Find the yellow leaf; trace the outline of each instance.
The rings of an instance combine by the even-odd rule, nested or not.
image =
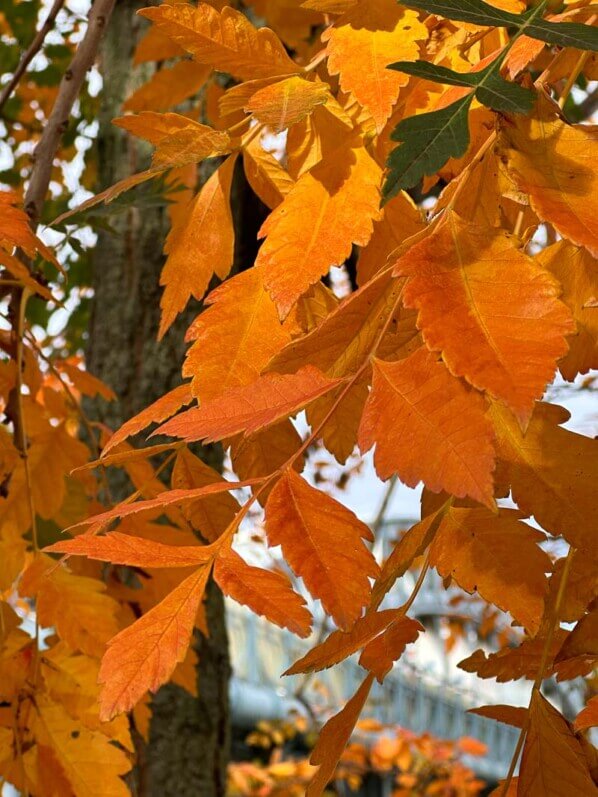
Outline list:
[[[131,769],[131,764],[126,754],[111,743],[105,735],[96,731],[91,731],[80,723],[70,718],[62,706],[42,694],[37,693],[35,702],[34,723],[35,733],[40,742],[52,750],[66,777],[76,797],[127,797],[129,791],[121,777]]]
[[[99,580],[73,574],[63,565],[41,553],[25,572],[20,581],[19,590],[21,595],[36,598],[37,618],[43,627],[55,627],[58,634],[73,649],[97,657],[102,655],[106,642],[119,631],[119,627],[116,619],[119,607],[116,601],[107,594],[105,584]]]
[[[253,114],[259,121],[279,132],[295,124],[311,113],[316,106],[326,103],[329,96],[329,86],[325,83],[311,82],[297,76],[293,76],[264,87],[255,92],[245,106],[246,111]]]
[[[184,218],[169,233],[164,248],[167,258],[159,282],[165,288],[160,304],[162,311],[159,333],[159,338],[163,337],[178,313],[183,310],[191,296],[197,299],[202,298],[214,273],[222,279],[227,276],[233,263],[234,247],[234,229],[230,205],[230,192],[236,156],[232,155],[211,176],[188,208]]]
[[[243,162],[246,178],[254,192],[268,208],[272,209],[279,205],[295,184],[293,180],[274,156],[263,148],[260,141],[256,138],[243,148]]]
[[[284,47],[274,32],[267,28],[256,29],[245,15],[229,6],[225,6],[220,13],[206,2],[197,7],[185,4],[173,5],[164,4],[158,7],[142,9],[139,14],[153,21],[157,29],[194,56],[195,60],[244,80],[297,73],[301,70],[288,56]]]
[[[186,60],[182,60],[171,67],[164,67],[153,73],[149,81],[134,92],[126,101],[123,106],[123,110],[135,112],[148,111],[164,111],[181,103],[198,92],[206,81],[211,71],[209,67]]]
[[[412,61],[418,59],[419,49],[417,42],[428,38],[428,29],[419,19],[417,11],[406,10],[393,0],[361,0],[322,34],[322,41],[327,42],[328,66],[331,74],[339,74],[341,88],[346,92],[351,92],[373,118],[378,132],[382,130],[397,100],[400,88],[408,83],[409,76],[387,68],[388,64],[401,60]]]

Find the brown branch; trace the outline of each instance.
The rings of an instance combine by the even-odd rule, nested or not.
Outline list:
[[[10,97],[30,63],[41,48],[47,34],[52,28],[55,20],[65,0],[55,0],[55,1],[48,15],[40,29],[35,36],[30,45],[23,55],[11,79],[0,94],[0,113]]]
[[[64,74],[59,87],[57,97],[39,142],[33,154],[33,167],[28,187],[25,196],[25,208],[34,227],[38,223],[50,180],[54,159],[62,137],[67,128],[73,105],[78,96],[86,74],[94,62],[102,35],[114,7],[115,0],[95,0],[90,12],[87,30],[75,53],[69,66]]]

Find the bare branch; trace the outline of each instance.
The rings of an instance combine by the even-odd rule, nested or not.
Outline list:
[[[58,13],[64,4],[64,0],[55,0],[55,1],[46,19],[22,57],[18,65],[12,78],[4,88],[0,94],[0,113],[24,74],[28,66],[38,52],[41,48],[47,34],[52,28]]]
[[[56,100],[39,142],[33,154],[34,163],[30,180],[25,196],[25,208],[33,225],[37,224],[49,185],[54,159],[62,137],[67,128],[73,105],[78,96],[86,74],[93,64],[103,32],[108,22],[116,0],[95,0],[90,12],[87,30],[84,37],[78,46],[74,56],[61,81]]]

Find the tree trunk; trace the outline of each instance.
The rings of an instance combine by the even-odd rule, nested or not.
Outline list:
[[[114,388],[119,401],[93,405],[92,414],[113,429],[179,383],[184,348],[183,335],[198,306],[182,315],[159,345],[156,340],[160,311],[159,275],[163,265],[162,246],[169,227],[165,208],[132,209],[111,219],[116,234],[100,231],[93,261],[93,298],[87,357],[89,370]],[[206,604],[209,638],[197,633],[199,699],[172,684],[162,688],[154,698],[149,744],[142,746],[134,793],[148,797],[217,797],[225,794],[229,742],[228,687],[230,671],[223,599],[215,583],[208,586]],[[111,119],[121,114],[123,101],[140,81],[140,69],[133,69],[132,56],[143,22],[134,12],[147,3],[130,0],[118,1],[102,46],[101,67],[104,84],[101,101],[98,142],[98,191],[147,166],[148,149],[111,124]],[[123,498],[124,484],[116,482],[117,498]],[[219,451],[211,451],[212,464],[221,455]]]

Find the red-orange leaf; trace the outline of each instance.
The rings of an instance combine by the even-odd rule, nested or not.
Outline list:
[[[318,671],[330,667],[351,655],[361,648],[384,630],[397,617],[397,610],[390,609],[379,612],[367,614],[357,620],[354,626],[347,632],[338,630],[331,633],[324,641],[313,648],[304,656],[293,664],[283,675],[290,675],[307,672]]]
[[[271,545],[281,545],[285,558],[295,573],[303,579],[307,588],[314,597],[320,599],[323,606],[341,629],[348,630],[358,618],[363,608],[370,600],[370,578],[377,574],[378,568],[374,559],[362,540],[371,538],[371,532],[351,511],[324,493],[311,486],[293,471],[286,471],[271,492],[266,505],[266,531]]]
[[[443,577],[451,577],[468,593],[476,591],[486,600],[511,613],[512,617],[532,633],[538,632],[544,609],[544,603],[548,590],[548,582],[545,574],[552,569],[551,559],[538,545],[546,539],[544,534],[521,521],[519,512],[503,508],[498,515],[481,508],[462,508],[450,507],[445,514],[430,549],[430,562]]]
[[[394,274],[409,277],[404,293],[405,305],[419,310],[418,325],[429,348],[441,352],[450,372],[466,378],[474,387],[485,390],[508,405],[522,422],[528,420],[535,400],[541,397],[556,368],[556,360],[567,351],[566,335],[575,330],[569,310],[558,299],[560,286],[553,276],[520,250],[517,239],[497,228],[483,227],[468,223],[449,211],[435,231],[413,246],[397,260]]]
[[[451,375],[444,365],[423,346],[407,359],[391,363],[378,360],[374,362],[373,387],[364,412],[359,433],[359,444],[363,453],[376,443],[374,461],[379,477],[386,479],[396,473],[406,485],[414,487],[421,481],[433,492],[444,490],[458,497],[469,496],[491,507],[494,505],[492,472],[494,468],[494,454],[491,425],[484,416],[483,398]]]
[[[359,660],[360,665],[372,672],[381,684],[395,661],[401,657],[407,645],[415,641],[424,628],[419,622],[404,615],[399,615],[382,634],[367,644],[363,651]]]
[[[242,432],[248,435],[295,414],[315,399],[328,392],[338,384],[340,380],[326,377],[314,366],[306,366],[295,374],[289,375],[266,374],[250,384],[232,388],[217,399],[207,401],[199,407],[181,414],[159,428],[155,433],[175,436],[190,441],[202,440],[206,442],[213,442]]]
[[[45,552],[86,556],[90,558],[122,565],[134,566],[144,568],[173,568],[195,566],[208,562],[214,555],[212,550],[206,546],[173,546],[118,532],[113,532],[105,536],[80,535],[72,539],[58,542],[45,548]]]
[[[177,664],[185,658],[199,607],[210,572],[209,566],[204,566],[188,577],[160,603],[110,641],[100,667],[99,680],[104,685],[100,698],[100,716],[105,722],[121,712],[130,710],[148,690],[155,691],[170,678]]]
[[[306,792],[306,797],[320,797],[334,774],[337,764],[350,738],[368,697],[373,681],[373,675],[369,674],[354,695],[340,712],[331,718],[322,729],[317,743],[310,758],[310,764],[319,765],[319,769],[308,786]]]
[[[162,396],[146,408],[123,424],[118,431],[114,433],[103,449],[102,453],[103,457],[113,448],[130,436],[137,434],[151,424],[161,422],[175,413],[182,407],[193,401],[190,385],[186,383],[175,388]]]
[[[250,479],[237,482],[221,481],[190,489],[178,489],[161,492],[156,498],[129,503],[124,502],[111,509],[74,524],[71,528],[76,528],[89,525],[100,526],[121,518],[141,512],[154,512],[172,505],[181,504],[181,505],[211,496],[222,492],[255,485],[262,479]]]
[[[249,607],[255,613],[263,616],[271,622],[281,627],[286,628],[301,637],[308,637],[311,631],[312,618],[305,605],[305,601],[294,591],[288,578],[283,574],[248,565],[238,554],[228,547],[215,559],[214,578],[224,593],[238,602]]]

